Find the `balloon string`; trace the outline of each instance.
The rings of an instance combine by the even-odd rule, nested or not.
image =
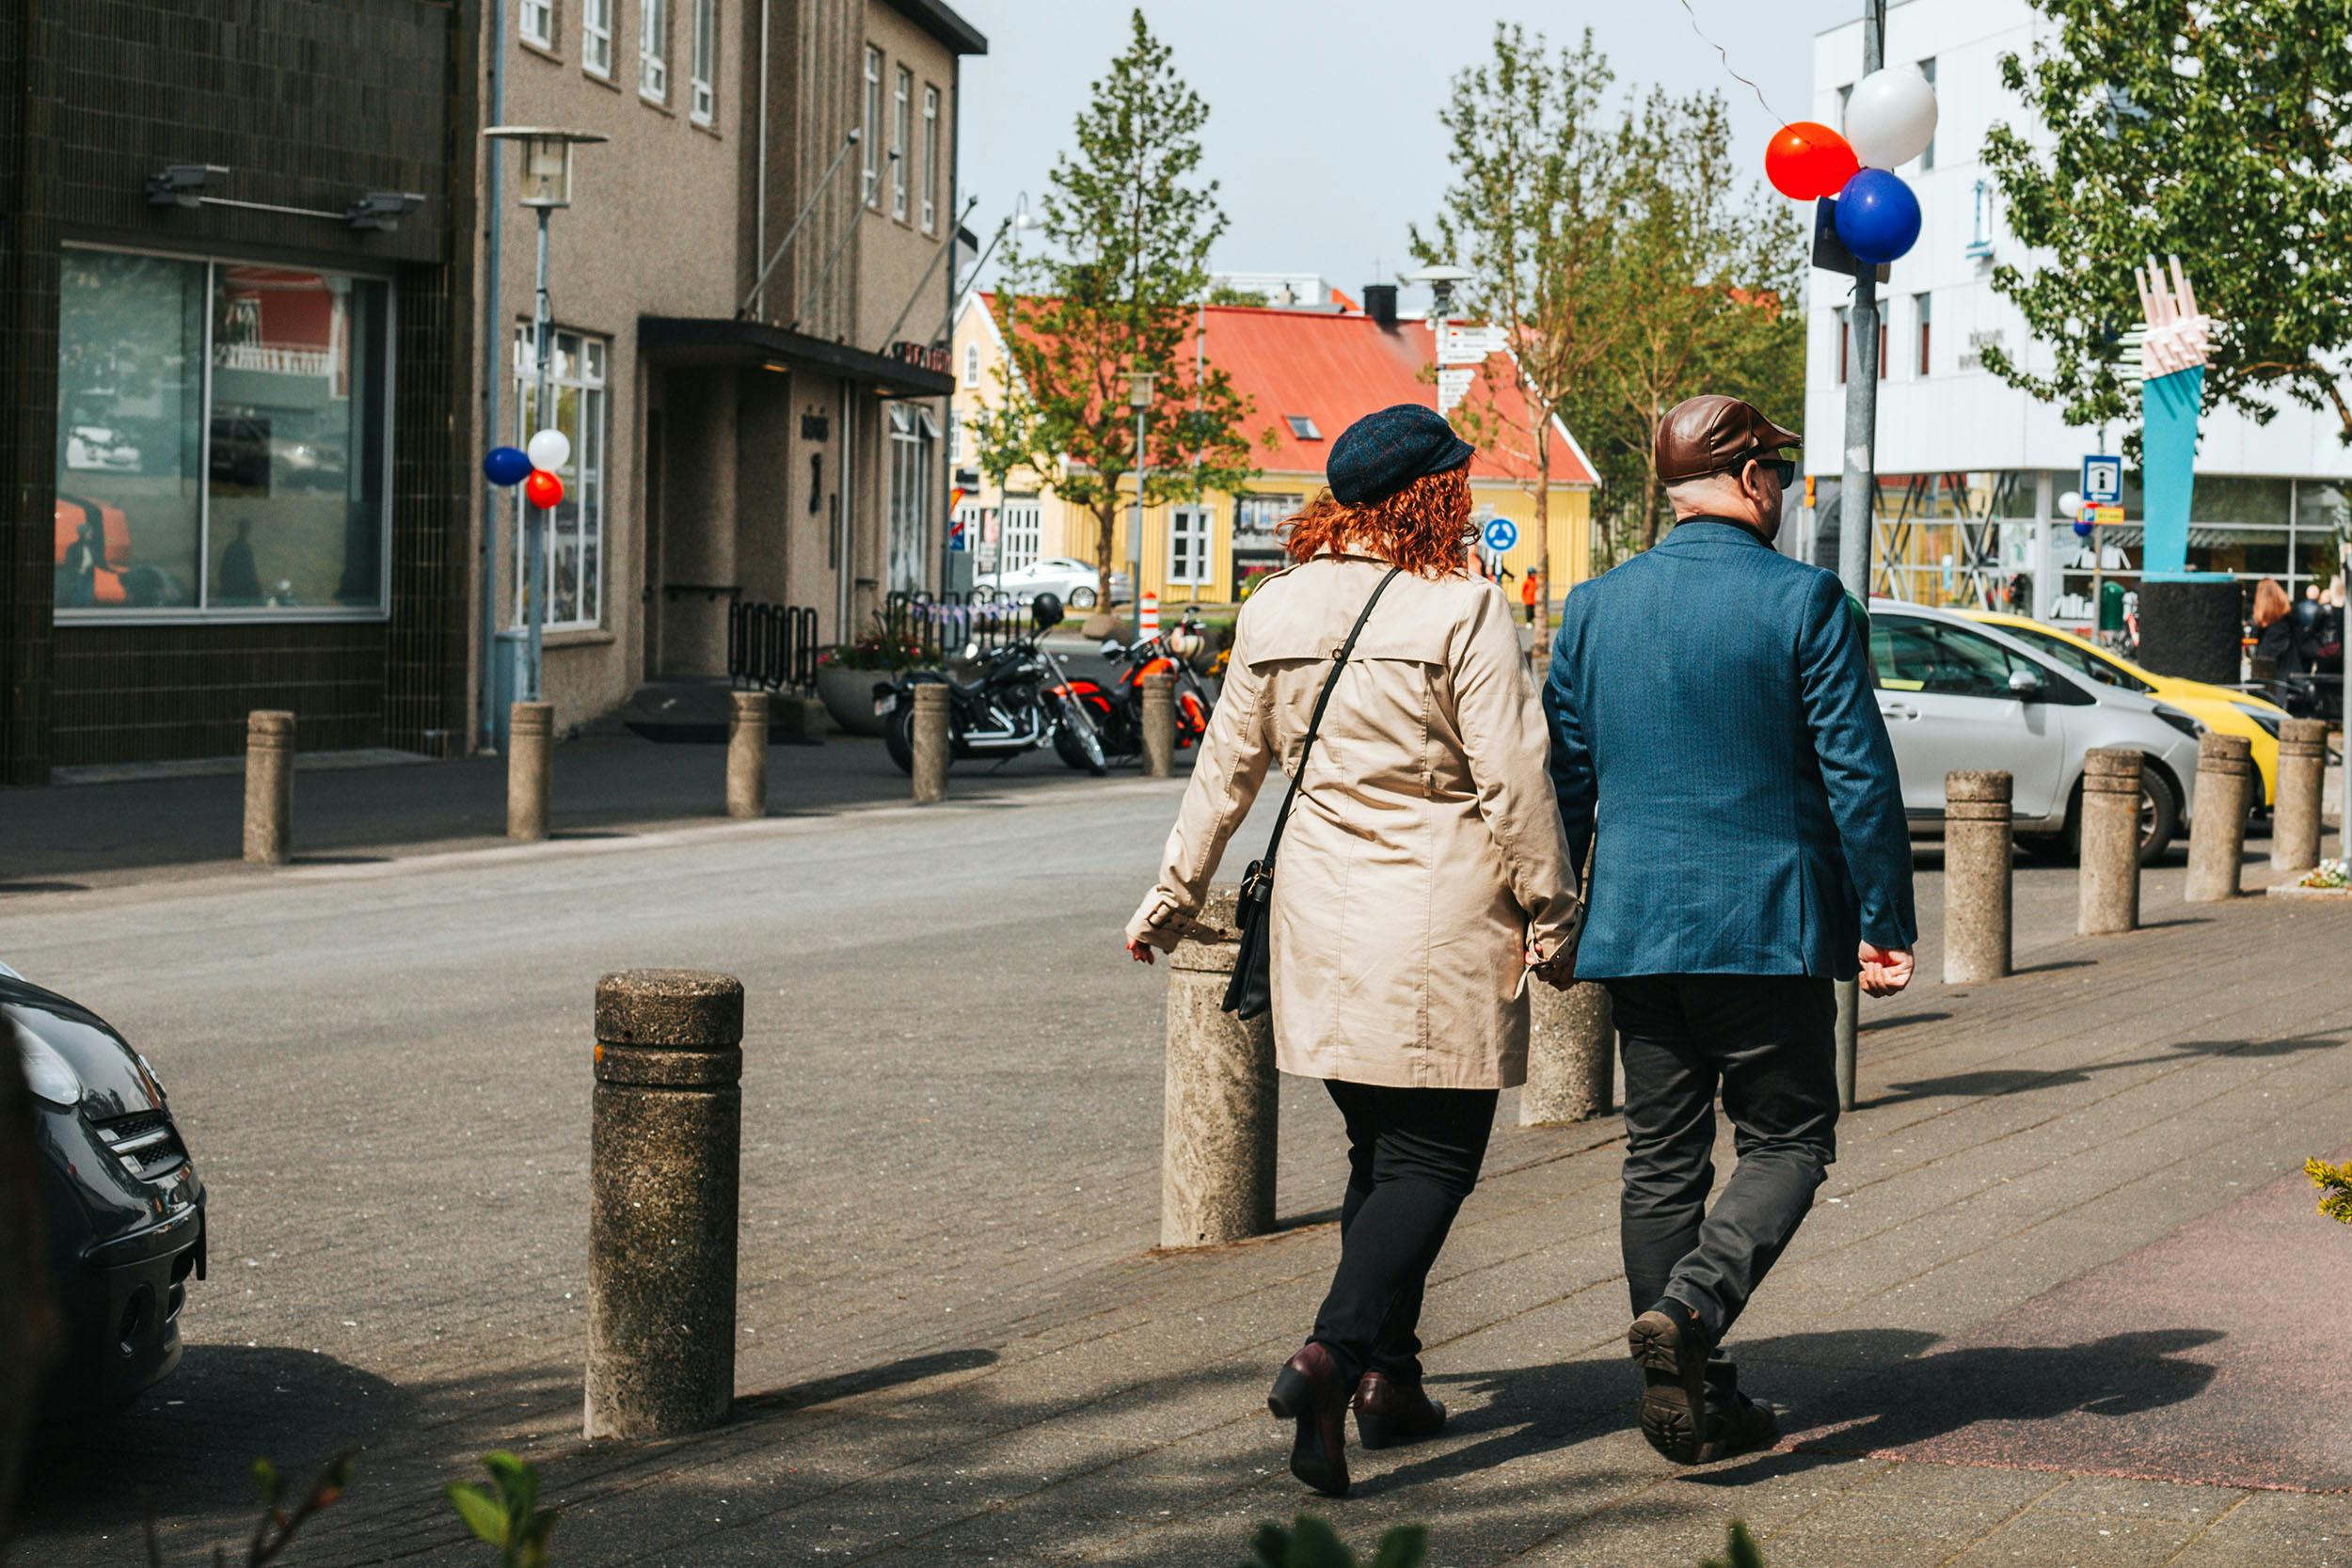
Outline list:
[[[1766,112],[1784,126],[1788,123],[1767,101],[1759,86],[1732,68],[1727,50],[1707,34],[1701,26],[1690,0],[1679,1],[1689,18],[1692,30],[1705,43],[1716,50],[1727,73],[1735,80],[1749,87]]]

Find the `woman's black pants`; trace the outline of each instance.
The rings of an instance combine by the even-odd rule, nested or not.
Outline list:
[[[1495,1118],[1498,1090],[1399,1088],[1327,1080],[1326,1085],[1346,1122],[1350,1170],[1341,1218],[1342,1258],[1311,1338],[1331,1353],[1351,1383],[1372,1369],[1405,1383],[1420,1380],[1418,1326],[1425,1282],[1457,1211],[1475,1184]]]

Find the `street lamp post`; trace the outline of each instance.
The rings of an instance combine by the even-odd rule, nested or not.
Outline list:
[[[1138,634],[1140,630],[1141,582],[1143,575],[1142,534],[1144,524],[1144,503],[1146,418],[1152,398],[1155,376],[1151,372],[1130,372],[1130,404],[1136,415],[1136,492],[1130,545],[1131,603],[1136,609]]]
[[[488,139],[518,142],[521,148],[520,204],[536,212],[536,277],[533,318],[536,388],[533,420],[546,429],[553,426],[548,226],[551,211],[571,205],[573,147],[610,139],[602,133],[524,126],[496,126],[482,133]],[[526,652],[517,695],[524,701],[541,701],[543,679],[543,635],[547,597],[547,518],[543,508],[525,506],[524,619]],[[485,512],[485,534],[495,539],[498,511],[494,505]],[[495,575],[483,585],[485,595],[496,593]],[[495,431],[485,435],[495,441]]]

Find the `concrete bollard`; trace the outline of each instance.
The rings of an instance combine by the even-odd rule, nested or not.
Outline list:
[[[732,818],[758,818],[767,816],[768,760],[770,699],[765,690],[733,692],[726,762],[726,813]]]
[[[950,722],[950,693],[945,684],[926,683],[914,686],[912,798],[915,803],[933,803],[946,797],[951,746]]]
[[[2322,805],[2328,728],[2326,721],[2288,719],[2280,722],[2278,751],[2277,780],[2271,835],[2271,865],[2277,870],[2304,870],[2315,866],[2320,859]]]
[[[2088,751],[2079,811],[2078,935],[2104,935],[2132,931],[2138,926],[2140,895],[2139,856],[2141,784],[2144,754],[2130,748],[2100,748]]]
[[[516,702],[511,706],[507,766],[508,779],[507,835],[512,839],[535,842],[546,839],[548,831],[553,705],[543,702]]]
[[[1220,1008],[1235,958],[1234,889],[1216,888],[1183,942],[1169,956],[1164,1115],[1162,1247],[1178,1248],[1220,1244],[1268,1232],[1274,1228],[1279,1096],[1270,1017],[1246,1021]]]
[[[1948,985],[2005,978],[2012,969],[2011,827],[2012,781],[2009,772],[1994,770],[1963,770],[1947,773],[1946,795],[1945,955],[1944,978]]]
[[[1141,730],[1143,771],[1147,777],[1165,778],[1173,774],[1175,746],[1174,674],[1163,672],[1148,675],[1141,684]]]
[[[596,985],[595,1081],[592,1103],[585,1434],[589,1437],[664,1437],[711,1427],[729,1414],[734,1384],[743,989],[733,977],[681,970],[638,970],[608,974]]]
[[[2207,732],[2200,740],[2196,800],[2191,829],[2185,902],[2224,901],[2239,896],[2246,821],[2250,804],[2253,776],[2249,738]]]
[[[246,764],[243,857],[247,863],[272,865],[286,863],[290,850],[292,801],[292,774],[296,736],[295,714],[281,710],[256,710],[249,712]]]
[[[1520,1092],[1518,1123],[1522,1126],[1560,1126],[1602,1116],[1611,1110],[1615,1040],[1612,1001],[1606,988],[1597,982],[1580,982],[1564,991],[1531,978],[1531,1035],[1526,1082]]]

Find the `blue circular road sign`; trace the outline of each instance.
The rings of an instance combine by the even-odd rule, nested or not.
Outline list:
[[[1516,546],[1518,540],[1518,531],[1515,523],[1507,517],[1497,516],[1488,520],[1484,528],[1484,540],[1487,548],[1497,554],[1506,553]]]

